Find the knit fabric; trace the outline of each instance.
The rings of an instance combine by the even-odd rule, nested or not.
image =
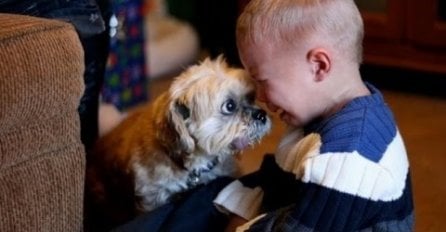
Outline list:
[[[80,140],[80,124],[77,109],[81,95],[84,89],[83,80],[84,65],[82,48],[77,33],[71,25],[59,21],[9,14],[0,14],[0,216],[0,231],[82,231],[82,218],[85,159],[84,148]]]
[[[276,156],[266,155],[259,171],[243,177],[226,187],[215,200],[219,207],[248,219],[252,219],[260,214],[266,213],[254,219],[245,229],[249,231],[395,231],[413,231],[413,206],[408,159],[404,145],[391,112],[379,91],[372,86],[368,85],[372,95],[356,98],[339,112],[327,119],[314,122],[305,128],[304,137],[290,136],[291,140],[280,145]],[[246,205],[261,205],[256,209],[242,207]],[[245,202],[254,194],[262,197]],[[258,194],[258,185],[262,190],[262,194]]]

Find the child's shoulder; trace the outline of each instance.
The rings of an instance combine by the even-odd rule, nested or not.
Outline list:
[[[369,100],[374,97],[371,96],[363,99],[358,99],[345,107],[340,111],[328,119],[320,123],[315,132],[320,134],[322,142],[321,153],[336,152],[350,152],[357,151],[364,156],[369,159],[376,162],[380,160],[385,150],[392,142],[397,135],[398,130],[390,108],[383,102]]]

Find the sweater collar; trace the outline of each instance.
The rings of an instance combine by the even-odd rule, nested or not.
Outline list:
[[[316,131],[323,125],[327,122],[331,120],[331,118],[335,117],[340,114],[343,114],[348,111],[366,107],[372,107],[379,104],[382,104],[384,100],[382,93],[374,86],[366,81],[365,83],[366,87],[370,90],[370,95],[363,96],[355,98],[348,103],[340,110],[334,114],[329,117],[324,119],[320,118],[315,119],[304,127],[304,133],[307,134]]]

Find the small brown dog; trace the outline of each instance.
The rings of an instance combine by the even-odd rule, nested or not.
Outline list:
[[[198,65],[192,66],[175,79],[169,90],[156,99],[151,105],[142,107],[129,115],[123,122],[99,140],[92,157],[88,160],[87,183],[87,191],[97,207],[103,209],[105,214],[111,214],[115,217],[121,215],[124,221],[130,212],[131,217],[138,213],[150,211],[168,202],[177,194],[188,190],[200,184],[204,184],[220,176],[233,175],[237,170],[234,155],[247,147],[256,143],[270,130],[271,122],[265,111],[255,105],[255,86],[244,70],[229,67],[220,56],[216,61],[207,59]]]

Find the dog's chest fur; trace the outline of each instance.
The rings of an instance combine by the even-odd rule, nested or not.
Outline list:
[[[106,190],[104,194],[108,201],[120,200],[109,196],[107,192],[116,191],[117,186],[129,185],[130,183],[122,184],[123,181],[131,181],[132,189],[119,189],[121,195],[135,194],[135,212],[148,212],[170,201],[176,194],[187,191],[200,184],[204,184],[220,176],[232,175],[237,168],[232,154],[216,154],[211,156],[195,151],[191,154],[186,154],[179,152],[181,154],[172,154],[171,148],[176,146],[169,143],[158,141],[157,131],[162,130],[166,131],[170,130],[161,121],[158,125],[152,117],[154,104],[149,107],[140,109],[134,112],[109,134],[102,138],[97,147],[96,154],[106,158],[95,164],[96,170],[103,173],[96,173],[102,180],[101,182]],[[109,173],[117,173],[120,177],[112,176],[115,180],[113,184],[103,179],[110,178]]]
[[[158,158],[147,160],[149,162],[156,162],[156,165],[150,164],[146,166],[144,162],[137,161],[132,163],[132,167],[135,181],[135,195],[137,198],[137,206],[139,211],[150,211],[167,202],[177,197],[177,194],[185,192],[201,184],[205,184],[219,176],[225,176],[232,175],[235,171],[235,163],[232,156],[228,155],[221,159],[197,156],[182,166],[174,162],[164,154],[160,154]]]

